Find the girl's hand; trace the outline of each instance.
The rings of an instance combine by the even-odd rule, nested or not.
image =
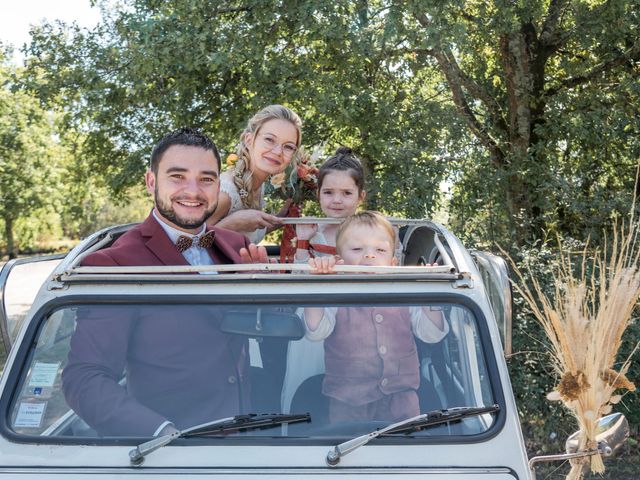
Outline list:
[[[336,256],[330,255],[332,256],[311,258],[308,263],[312,269],[311,274],[328,274],[335,273],[334,269],[335,265],[340,265],[344,264],[344,260],[336,260]]]
[[[296,237],[300,240],[310,240],[316,233],[318,229],[317,224],[297,224],[296,227]]]
[[[235,212],[221,219],[216,225],[231,230],[238,232],[252,232],[258,229],[263,228],[272,229],[276,228],[282,224],[282,220],[276,216],[268,214],[259,210],[251,209],[243,209]]]

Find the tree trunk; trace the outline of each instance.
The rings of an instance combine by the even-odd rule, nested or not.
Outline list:
[[[543,178],[527,173],[534,170],[543,171],[546,160],[540,149],[534,148],[539,141],[535,127],[543,123],[546,104],[544,100],[544,75],[547,56],[547,52],[541,52],[533,27],[529,24],[524,24],[520,30],[503,36],[500,43],[500,48],[505,76],[508,105],[508,138],[507,157],[505,199],[510,217],[511,227],[518,244],[543,236],[545,230],[542,204],[546,183]]]
[[[14,239],[13,224],[13,218],[6,217],[4,218],[5,230],[5,236],[7,244],[7,252],[10,259],[16,258],[18,254],[17,246]]]

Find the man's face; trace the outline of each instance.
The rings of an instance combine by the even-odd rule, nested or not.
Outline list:
[[[149,193],[153,193],[156,211],[165,223],[188,233],[197,233],[205,222],[217,207],[219,190],[219,171],[216,158],[213,152],[199,147],[179,145],[175,145],[168,148],[162,156],[159,162],[157,175],[149,170],[146,175],[146,185]]]

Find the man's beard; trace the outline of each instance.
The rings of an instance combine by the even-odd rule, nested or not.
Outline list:
[[[217,206],[217,202],[212,205],[210,209],[205,211],[199,219],[190,220],[178,217],[170,202],[168,205],[164,204],[159,198],[157,185],[154,192],[154,199],[156,208],[161,215],[175,225],[186,230],[192,230],[201,227],[205,222],[213,213]],[[198,199],[196,200],[200,201],[202,200]]]

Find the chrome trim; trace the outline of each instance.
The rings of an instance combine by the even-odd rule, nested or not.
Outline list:
[[[76,267],[66,271],[65,275],[84,274],[125,274],[129,273],[146,274],[202,273],[241,272],[251,273],[289,271],[311,272],[312,268],[306,264],[288,264],[259,263],[255,264],[227,264],[205,265],[147,266],[90,266]],[[379,273],[414,274],[445,273],[451,273],[453,267],[449,265],[439,266],[364,266],[358,265],[335,265],[335,273],[366,273],[375,274]]]
[[[512,469],[505,467],[357,467],[342,467],[336,470],[325,467],[290,467],[286,468],[280,467],[213,467],[190,468],[186,467],[131,467],[127,465],[123,467],[80,467],[76,468],[62,467],[44,467],[40,468],[26,467],[0,467],[0,474],[36,474],[41,475],[49,473],[54,474],[80,475],[91,474],[120,474],[129,473],[137,475],[177,474],[190,475],[246,475],[250,476],[279,475],[325,474],[334,476],[341,474],[388,475],[409,474],[467,475],[508,474],[516,477]]]

